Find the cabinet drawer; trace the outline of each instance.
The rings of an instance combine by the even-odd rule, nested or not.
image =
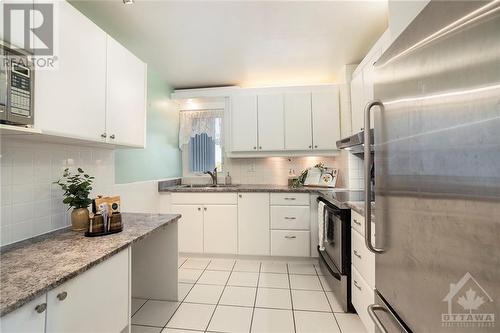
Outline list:
[[[373,287],[375,286],[375,254],[371,252],[367,249],[365,244],[364,237],[360,235],[356,230],[352,230],[351,235],[352,244],[351,255],[351,259],[352,263],[370,286]]]
[[[310,255],[310,231],[272,230],[271,233],[271,255],[276,256],[289,256],[306,257]]]
[[[281,229],[304,230],[310,230],[310,210],[308,206],[271,206],[271,229]]]
[[[271,205],[284,205],[288,206],[292,205],[294,206],[298,205],[309,206],[309,194],[307,193],[271,193]]]
[[[237,205],[237,193],[172,193],[172,204],[232,204]]]
[[[351,210],[351,227],[364,236],[364,225],[365,221],[364,216],[361,215],[353,210]]]
[[[375,332],[375,328],[373,322],[369,316],[367,309],[369,305],[374,304],[375,301],[374,296],[374,291],[367,283],[356,268],[352,265],[352,279],[351,283],[352,291],[352,303],[356,310],[362,322],[366,328],[368,332],[372,333]]]

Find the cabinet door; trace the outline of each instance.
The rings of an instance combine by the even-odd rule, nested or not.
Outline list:
[[[69,333],[74,332],[119,332],[129,324],[129,304],[130,300],[129,287],[129,250],[127,249],[117,254],[47,293],[47,324],[46,333],[59,332]]]
[[[264,151],[271,151],[284,150],[284,103],[282,94],[271,94],[267,95],[258,95],[258,136],[259,150]]]
[[[204,205],[204,230],[204,253],[237,254],[237,205]]]
[[[257,95],[237,95],[232,97],[231,127],[232,141],[232,151],[253,151],[257,150]]]
[[[307,150],[312,149],[312,137],[311,114],[311,93],[308,92],[304,93],[291,93],[285,94],[285,146],[286,150]]]
[[[42,333],[45,331],[46,313],[46,295],[44,295],[39,297],[8,314],[4,316],[0,319],[0,332],[5,333],[25,332],[36,333]],[[43,307],[45,304],[45,310]]]
[[[332,90],[326,91],[312,92],[313,143],[313,148],[316,150],[331,150],[336,149],[336,141],[340,139],[340,120],[339,97],[339,92],[337,88],[332,88]]]
[[[46,69],[37,70],[35,74],[35,127],[39,128],[48,133],[65,136],[95,141],[103,141],[101,134],[105,133],[106,82],[106,33],[66,1],[57,1],[59,22],[58,34],[59,42],[56,67],[52,70]]]
[[[201,205],[172,205],[172,213],[182,214],[182,216],[178,225],[178,242],[179,252],[199,253],[203,253],[203,214]]]
[[[364,106],[363,83],[363,76],[361,71],[355,76],[354,76],[351,82],[351,106],[352,126],[352,130],[353,134],[361,131],[364,127]]]
[[[238,254],[245,255],[270,255],[270,222],[269,224],[270,204],[269,193],[240,193],[238,196]]]
[[[109,142],[124,145],[135,147],[145,147],[146,101],[146,65],[133,54],[115,40],[108,36],[107,41],[107,78],[106,99],[107,103],[106,112],[106,130]]]

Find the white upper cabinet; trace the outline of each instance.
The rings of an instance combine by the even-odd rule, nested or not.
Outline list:
[[[257,137],[257,95],[236,95],[232,97],[231,130],[232,136],[232,151],[241,152],[256,151],[258,146]]]
[[[328,90],[313,92],[311,101],[312,109],[312,116],[313,150],[332,150],[336,149],[336,141],[340,139],[340,119],[339,96],[339,92],[337,87]]]
[[[300,92],[296,93],[285,93],[285,150],[308,150],[312,148],[311,100],[311,92]]]
[[[245,89],[245,95],[241,91],[232,96],[231,119],[231,151],[235,157],[270,156],[282,156],[286,154],[300,155],[305,154],[312,150],[316,150],[324,152],[336,150],[336,142],[340,137],[340,114],[339,91],[338,87],[334,85],[324,85],[320,86],[257,88]]]
[[[277,151],[284,150],[284,107],[283,94],[263,94],[258,96],[258,149],[261,151]]]
[[[360,131],[364,128],[364,122],[363,111],[364,105],[363,82],[363,77],[362,72],[355,76],[354,76],[351,82],[351,103],[352,125],[352,130],[354,134]]]
[[[62,1],[58,3],[59,13],[59,28],[57,29],[59,41],[57,68],[50,70],[37,70],[35,74],[35,127],[50,134],[95,141],[105,141],[101,136],[105,131],[106,87],[106,33],[67,2]]]
[[[147,75],[146,70],[146,65],[133,54],[115,40],[108,36],[107,41],[107,80],[106,89],[107,93],[106,106],[106,130],[109,142],[124,145],[139,147],[145,147],[146,97],[146,79]]]
[[[367,104],[375,98],[374,93],[375,73],[374,66],[376,62],[389,46],[391,41],[389,30],[386,30],[365,57],[353,74],[353,77],[351,81],[351,104],[352,126],[352,132],[356,133],[364,129],[364,109]],[[370,128],[373,128],[374,118],[372,115],[371,120]]]

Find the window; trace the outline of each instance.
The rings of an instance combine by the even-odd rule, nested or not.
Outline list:
[[[205,110],[201,111],[181,111],[180,123],[179,142],[180,147],[183,151],[184,159],[189,166],[188,173],[198,173],[213,170],[216,166],[220,171],[222,168],[222,151],[221,142],[223,123],[223,110]]]

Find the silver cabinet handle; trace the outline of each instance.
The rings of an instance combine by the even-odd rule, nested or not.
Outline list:
[[[292,197],[285,197],[284,200],[296,200],[296,198]]]
[[[105,132],[101,134],[102,139],[103,138],[106,138],[107,136],[107,134]]]
[[[360,256],[357,250],[353,250],[354,255],[358,257],[360,260],[361,258],[361,254]]]
[[[361,224],[358,220],[357,222],[357,219],[353,219],[353,222],[358,225],[361,226]]]
[[[372,245],[371,234],[371,172],[372,158],[370,150],[371,146],[370,126],[371,110],[374,106],[380,106],[382,113],[384,110],[384,104],[379,100],[373,100],[366,105],[364,112],[364,128],[366,129],[364,132],[364,156],[365,160],[364,169],[364,182],[365,187],[364,191],[365,209],[365,243],[367,248],[373,253],[380,254],[385,251],[381,248],[377,248]]]
[[[68,292],[64,291],[60,293],[56,296],[60,302],[61,301],[62,301],[66,299],[67,297],[67,293]]]
[[[255,146],[252,148],[255,150],[258,148]]]
[[[243,195],[239,194],[239,198],[242,198],[242,196]]]
[[[110,139],[115,139],[115,134],[112,134],[110,137]]]
[[[296,220],[296,217],[284,217],[285,220]]]
[[[201,207],[198,207],[198,211],[201,211]]]
[[[40,304],[35,307],[35,311],[38,313],[42,313],[46,310],[47,306],[47,304],[46,303],[42,303]]]
[[[294,239],[297,237],[295,236],[285,236],[286,239]]]
[[[361,291],[362,289],[361,285],[360,287],[357,281],[353,279],[353,284],[354,282],[355,287]]]
[[[375,311],[382,311],[387,313],[391,316],[393,320],[399,327],[403,333],[409,333],[408,331],[401,323],[397,318],[394,313],[390,310],[381,305],[376,304],[372,304],[368,306],[367,311],[370,317],[375,324],[378,329],[381,333],[388,333],[388,331],[384,326],[376,314]]]
[[[207,211],[207,207],[204,207],[204,211]]]
[[[313,147],[310,145],[307,147],[311,149]]]
[[[314,148],[318,148],[318,146],[316,145],[314,145]]]
[[[259,149],[262,149],[262,146],[259,146]]]

